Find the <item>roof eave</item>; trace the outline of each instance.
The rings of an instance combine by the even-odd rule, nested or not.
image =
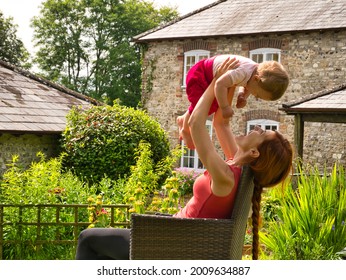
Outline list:
[[[298,108],[282,107],[278,110],[284,111],[288,114],[290,115],[301,114],[312,114],[310,113],[319,114],[327,114],[325,113],[332,114],[346,114],[346,109],[344,108]]]
[[[144,39],[142,38],[150,34],[154,33],[154,32],[147,34],[142,34],[143,36],[139,35],[132,38],[132,41],[136,43],[145,43],[161,41],[185,40],[188,39],[203,39],[214,38],[227,37],[244,36],[263,35],[277,34],[277,35],[289,33],[294,34],[302,32],[321,32],[329,30],[330,31],[334,31],[343,30],[346,28],[344,27],[333,27],[329,28],[306,29],[288,30],[279,30],[259,32],[243,33],[238,33],[216,34],[209,34],[201,36],[190,36],[172,37],[158,38],[160,37],[154,38]]]
[[[38,130],[40,131],[30,130],[0,130],[0,134],[9,134],[18,135],[25,134],[42,135],[52,135],[61,136],[63,132],[64,131],[58,131],[54,130],[50,131],[46,131]]]

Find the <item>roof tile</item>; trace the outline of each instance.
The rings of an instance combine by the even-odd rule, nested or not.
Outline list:
[[[46,133],[60,133],[65,129],[66,121],[66,116],[73,105],[80,106],[87,108],[93,105],[99,105],[100,103],[88,97],[43,79],[39,77],[17,68],[0,60],[0,132],[5,131],[13,133],[17,132]]]
[[[177,20],[167,24],[138,35],[134,37],[134,41],[144,41],[168,39],[175,39],[199,37],[222,36],[263,33],[283,32],[328,29],[337,29],[346,27],[346,0],[255,0],[219,0],[205,7],[183,16]]]

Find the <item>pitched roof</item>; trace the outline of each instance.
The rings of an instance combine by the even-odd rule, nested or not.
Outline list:
[[[291,103],[282,104],[282,110],[289,114],[302,113],[320,113],[324,114],[327,113],[346,114],[346,84],[343,84],[330,89],[323,90],[314,94],[309,95],[298,100],[290,102]]]
[[[346,0],[239,0],[219,0],[207,6],[181,17],[174,21],[167,24],[138,35],[133,38],[138,42],[167,39],[197,38],[223,36],[239,35],[263,33],[276,33],[298,31],[333,29],[337,29],[346,28]]]
[[[39,77],[0,60],[0,132],[19,133],[34,133],[47,134],[52,133],[56,134],[60,133],[65,129],[66,121],[66,115],[73,106],[81,106],[84,108],[100,104],[95,100]]]

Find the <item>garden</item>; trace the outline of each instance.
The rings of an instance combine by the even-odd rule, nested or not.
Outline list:
[[[129,217],[133,213],[161,212],[171,214],[183,207],[192,194],[192,186],[195,179],[199,174],[192,170],[176,168],[176,164],[181,155],[180,147],[170,148],[165,134],[156,121],[151,119],[142,111],[116,105],[92,108],[88,111],[72,110],[68,117],[68,124],[62,140],[62,150],[59,157],[47,159],[41,151],[37,155],[38,159],[27,168],[20,167],[20,157],[14,155],[0,181],[0,213],[1,219],[0,242],[2,259],[19,260],[37,259],[46,260],[65,260],[74,259],[78,235],[81,230],[87,227],[129,226]],[[261,247],[261,259],[286,260],[330,260],[341,259],[337,253],[346,247],[346,210],[345,171],[343,166],[336,163],[328,173],[327,168],[321,173],[316,166],[307,166],[300,163],[295,165],[298,172],[285,184],[266,190],[262,198],[262,219],[260,235]],[[28,207],[1,207],[1,205],[41,205],[39,213]],[[244,245],[251,244],[251,226],[246,229]],[[30,221],[37,220],[38,216],[43,225],[36,225]],[[76,212],[77,205],[85,206]],[[45,242],[37,243],[38,231],[40,240]],[[251,259],[249,255],[245,254],[243,259]],[[58,223],[65,225],[57,228]],[[65,243],[60,241],[72,241]]]

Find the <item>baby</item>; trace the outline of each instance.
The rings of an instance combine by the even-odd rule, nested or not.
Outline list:
[[[186,78],[186,91],[190,105],[187,111],[181,116],[177,118],[179,129],[180,138],[184,140],[185,145],[190,149],[194,149],[194,145],[189,130],[188,121],[193,110],[199,99],[215,78],[214,92],[216,97],[209,111],[209,115],[213,114],[220,107],[224,118],[229,118],[233,116],[234,112],[232,108],[233,90],[228,90],[233,87],[240,87],[236,105],[237,108],[242,108],[246,105],[248,96],[251,94],[257,98],[269,101],[273,101],[279,99],[284,93],[288,87],[289,79],[287,72],[281,64],[275,61],[266,61],[258,64],[248,58],[235,55],[219,55],[211,58],[202,60],[196,63],[189,71]],[[227,60],[231,62],[235,60],[238,62],[237,66],[223,74],[218,73],[219,67]]]

